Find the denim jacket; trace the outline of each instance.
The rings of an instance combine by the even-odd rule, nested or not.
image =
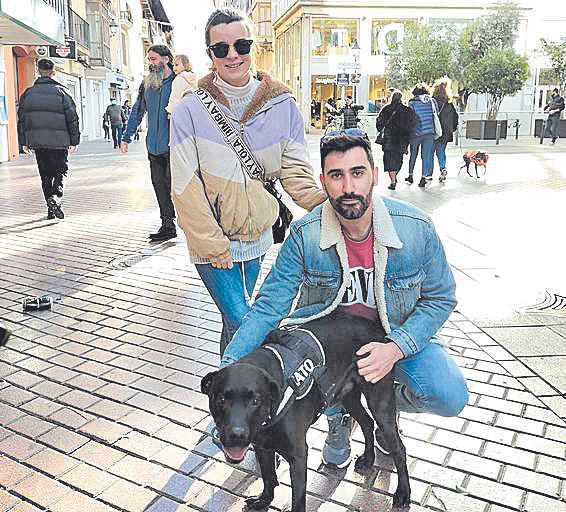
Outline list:
[[[374,286],[378,315],[388,338],[396,343],[406,358],[418,352],[434,337],[456,305],[454,278],[445,257],[444,249],[430,218],[417,208],[404,202],[382,197],[373,192],[374,259]],[[338,219],[330,203],[327,201],[291,225],[290,235],[282,246],[278,256],[253,305],[224,353],[222,365],[230,364],[257,348],[269,332],[281,324],[300,324],[326,315],[337,308],[350,281],[346,245]],[[288,317],[293,305],[295,310]]]

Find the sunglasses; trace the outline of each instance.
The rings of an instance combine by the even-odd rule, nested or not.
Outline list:
[[[211,45],[208,48],[214,55],[217,58],[225,58],[228,54],[230,46],[233,46],[238,55],[249,55],[253,41],[252,39],[238,39],[231,45],[227,43],[221,42]]]
[[[336,137],[346,135],[362,139],[371,147],[371,145],[368,134],[365,131],[358,128],[347,128],[349,129],[344,129],[330,132],[323,136],[320,141],[320,149],[331,140]]]

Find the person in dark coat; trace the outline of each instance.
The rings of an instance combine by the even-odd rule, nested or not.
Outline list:
[[[362,105],[354,105],[353,101],[351,96],[347,96],[345,104],[346,105],[339,110],[339,115],[343,115],[343,129],[353,128],[357,128],[358,116],[358,111],[365,109]]]
[[[110,103],[107,107],[105,115],[110,123],[114,149],[117,149],[120,145],[122,137],[122,128],[127,120],[122,107],[117,103],[116,99],[112,98]]]
[[[439,182],[444,182],[447,176],[446,161],[446,149],[448,142],[453,142],[453,133],[458,128],[459,116],[453,104],[450,93],[451,89],[449,79],[445,78],[435,82],[432,96],[436,101],[443,135],[434,141],[434,150],[439,164],[440,170]]]
[[[401,168],[403,163],[403,156],[407,151],[410,139],[414,136],[416,128],[418,124],[418,118],[413,109],[406,106],[402,103],[402,94],[399,90],[394,90],[391,96],[391,100],[389,104],[383,106],[376,121],[376,127],[379,134],[383,129],[383,142],[382,146],[383,154],[383,165],[384,171],[388,173],[391,181],[388,187],[391,190],[395,190],[397,181],[397,175]]]
[[[68,152],[75,152],[80,140],[79,120],[74,102],[67,89],[61,84],[53,79],[54,73],[54,63],[49,59],[40,59],[37,64],[40,77],[35,82],[33,86],[25,90],[21,97],[18,112],[18,137],[24,151],[29,154],[34,150],[42,185],[43,192],[48,208],[48,219],[65,218],[61,207],[64,185],[68,170]]]

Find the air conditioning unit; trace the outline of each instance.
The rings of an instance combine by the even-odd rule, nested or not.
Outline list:
[[[36,49],[37,56],[41,58],[48,57],[49,55],[49,50],[48,46],[37,46]]]

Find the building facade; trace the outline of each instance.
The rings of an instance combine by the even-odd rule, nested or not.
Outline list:
[[[306,120],[311,117],[311,104],[318,104],[318,113],[328,97],[340,101],[350,94],[356,103],[363,105],[367,111],[377,99],[387,99],[389,86],[384,76],[387,56],[393,51],[391,43],[403,41],[405,26],[415,23],[466,25],[495,5],[492,1],[478,0],[447,1],[443,0],[385,3],[378,0],[359,2],[344,0],[323,0],[315,2],[306,0],[272,0],[272,19],[277,77],[292,88]],[[522,91],[512,98],[505,98],[501,110],[521,112],[544,107],[546,91],[551,85],[539,83],[540,69],[544,69],[545,59],[535,51],[539,46],[540,37],[558,39],[566,34],[566,17],[560,16],[556,10],[544,10],[538,1],[524,0],[519,2],[522,14],[516,51],[530,57],[532,75]],[[485,111],[486,98],[473,95],[468,103],[468,110]],[[319,117],[313,121],[318,128],[323,121]]]

